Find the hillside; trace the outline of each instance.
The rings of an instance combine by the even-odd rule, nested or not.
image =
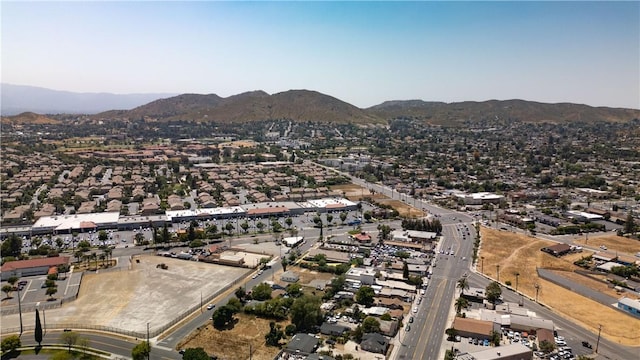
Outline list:
[[[126,112],[118,112],[118,116],[131,119],[150,118],[171,120],[182,119],[201,121],[244,122],[257,120],[288,119],[299,121],[312,121],[346,123],[380,123],[384,120],[375,115],[333,97],[313,91],[303,90],[292,90],[270,95],[262,91],[248,92],[224,98],[214,95],[182,95],[170,98],[158,100]],[[106,117],[109,113],[96,114],[97,117]]]
[[[460,102],[456,103],[426,102],[419,100],[411,100],[407,101],[390,101],[365,109],[373,114],[386,119],[405,117],[424,120],[430,124],[442,125],[460,123],[466,121],[476,122],[484,120],[517,120],[527,122],[549,122],[558,123],[576,121],[592,122],[597,121],[624,122],[640,117],[640,110],[602,107],[593,107],[581,104],[563,103],[553,104],[519,100],[507,100],[503,101],[493,100],[482,102]]]
[[[0,123],[4,125],[5,124],[19,125],[20,124],[27,124],[56,125],[61,123],[61,121],[49,118],[49,117],[31,112],[27,112],[12,116],[0,117]]]

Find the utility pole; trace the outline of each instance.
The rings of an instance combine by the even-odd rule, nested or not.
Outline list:
[[[21,296],[20,291],[18,286],[18,304],[19,312],[20,330],[20,336],[22,335],[23,331],[23,324],[21,306]]]
[[[538,294],[540,287],[540,285],[536,283],[534,286],[536,291],[536,295],[535,300],[537,304],[538,301]]]
[[[599,329],[597,341],[595,352],[595,353],[599,353],[598,352],[599,343],[600,339],[602,326],[603,325],[599,324]]]
[[[481,256],[481,273],[484,274],[484,266],[483,268],[484,260],[484,256]]]
[[[147,355],[147,360],[151,359],[150,358],[150,353],[151,349],[149,337],[149,322],[147,322],[147,344],[148,348]]]
[[[497,281],[499,284],[500,280],[499,277],[499,273],[500,265],[498,264],[496,265],[497,271]]]
[[[44,331],[44,335],[46,335],[46,318],[45,311],[44,309],[42,310],[43,316],[43,322],[44,326],[43,327]]]
[[[200,291],[200,304],[201,314],[203,311],[203,304],[202,291]]]

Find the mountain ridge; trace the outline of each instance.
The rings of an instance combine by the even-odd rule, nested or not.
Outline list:
[[[164,121],[177,120],[200,121],[216,121],[234,123],[242,123],[250,121],[284,119],[299,121],[369,124],[383,124],[390,120],[400,118],[410,118],[434,125],[457,125],[467,122],[493,120],[534,122],[605,121],[625,122],[640,118],[640,110],[634,109],[599,107],[570,103],[545,103],[518,99],[456,102],[451,103],[419,100],[391,100],[366,108],[360,108],[332,96],[312,90],[297,89],[270,94],[261,90],[249,91],[226,97],[222,97],[216,94],[202,94],[188,93],[155,99],[128,109],[110,109],[89,116],[95,120],[107,120],[112,117],[127,120],[151,120]],[[26,122],[35,117],[23,116],[17,121]]]

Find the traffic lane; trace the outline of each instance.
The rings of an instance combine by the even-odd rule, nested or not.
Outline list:
[[[536,312],[539,317],[553,321],[555,326],[565,338],[574,338],[577,344],[572,349],[587,353],[591,352],[581,346],[581,341],[585,340],[591,343],[595,349],[597,341],[597,335],[589,330],[556,313],[551,309],[541,305],[525,297],[524,300],[525,307]],[[598,353],[606,358],[623,360],[628,359],[637,359],[640,352],[640,348],[620,345],[614,343],[601,336]],[[485,287],[492,281],[473,272],[468,278],[471,286],[480,287]],[[514,292],[503,287],[503,296],[506,301],[513,302],[518,302],[522,300],[522,296]]]
[[[89,347],[95,349],[107,352],[112,354],[126,357],[130,357],[133,347],[146,339],[128,340],[115,336],[110,336],[106,334],[100,334],[77,331],[73,331],[89,341]],[[176,352],[170,351],[152,346],[150,358],[159,360],[164,359],[178,359],[182,357]],[[56,332],[48,331],[43,338],[42,345],[65,345],[61,339],[62,332],[54,331]],[[27,334],[21,338],[23,346],[35,346],[38,344],[30,334]]]

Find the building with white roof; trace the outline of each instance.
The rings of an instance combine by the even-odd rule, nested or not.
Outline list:
[[[85,232],[99,229],[116,228],[120,216],[119,212],[105,212],[101,213],[96,213],[80,214],[66,215],[46,216],[42,217],[36,221],[32,227],[34,233],[46,232],[59,233],[70,233],[73,231]]]

